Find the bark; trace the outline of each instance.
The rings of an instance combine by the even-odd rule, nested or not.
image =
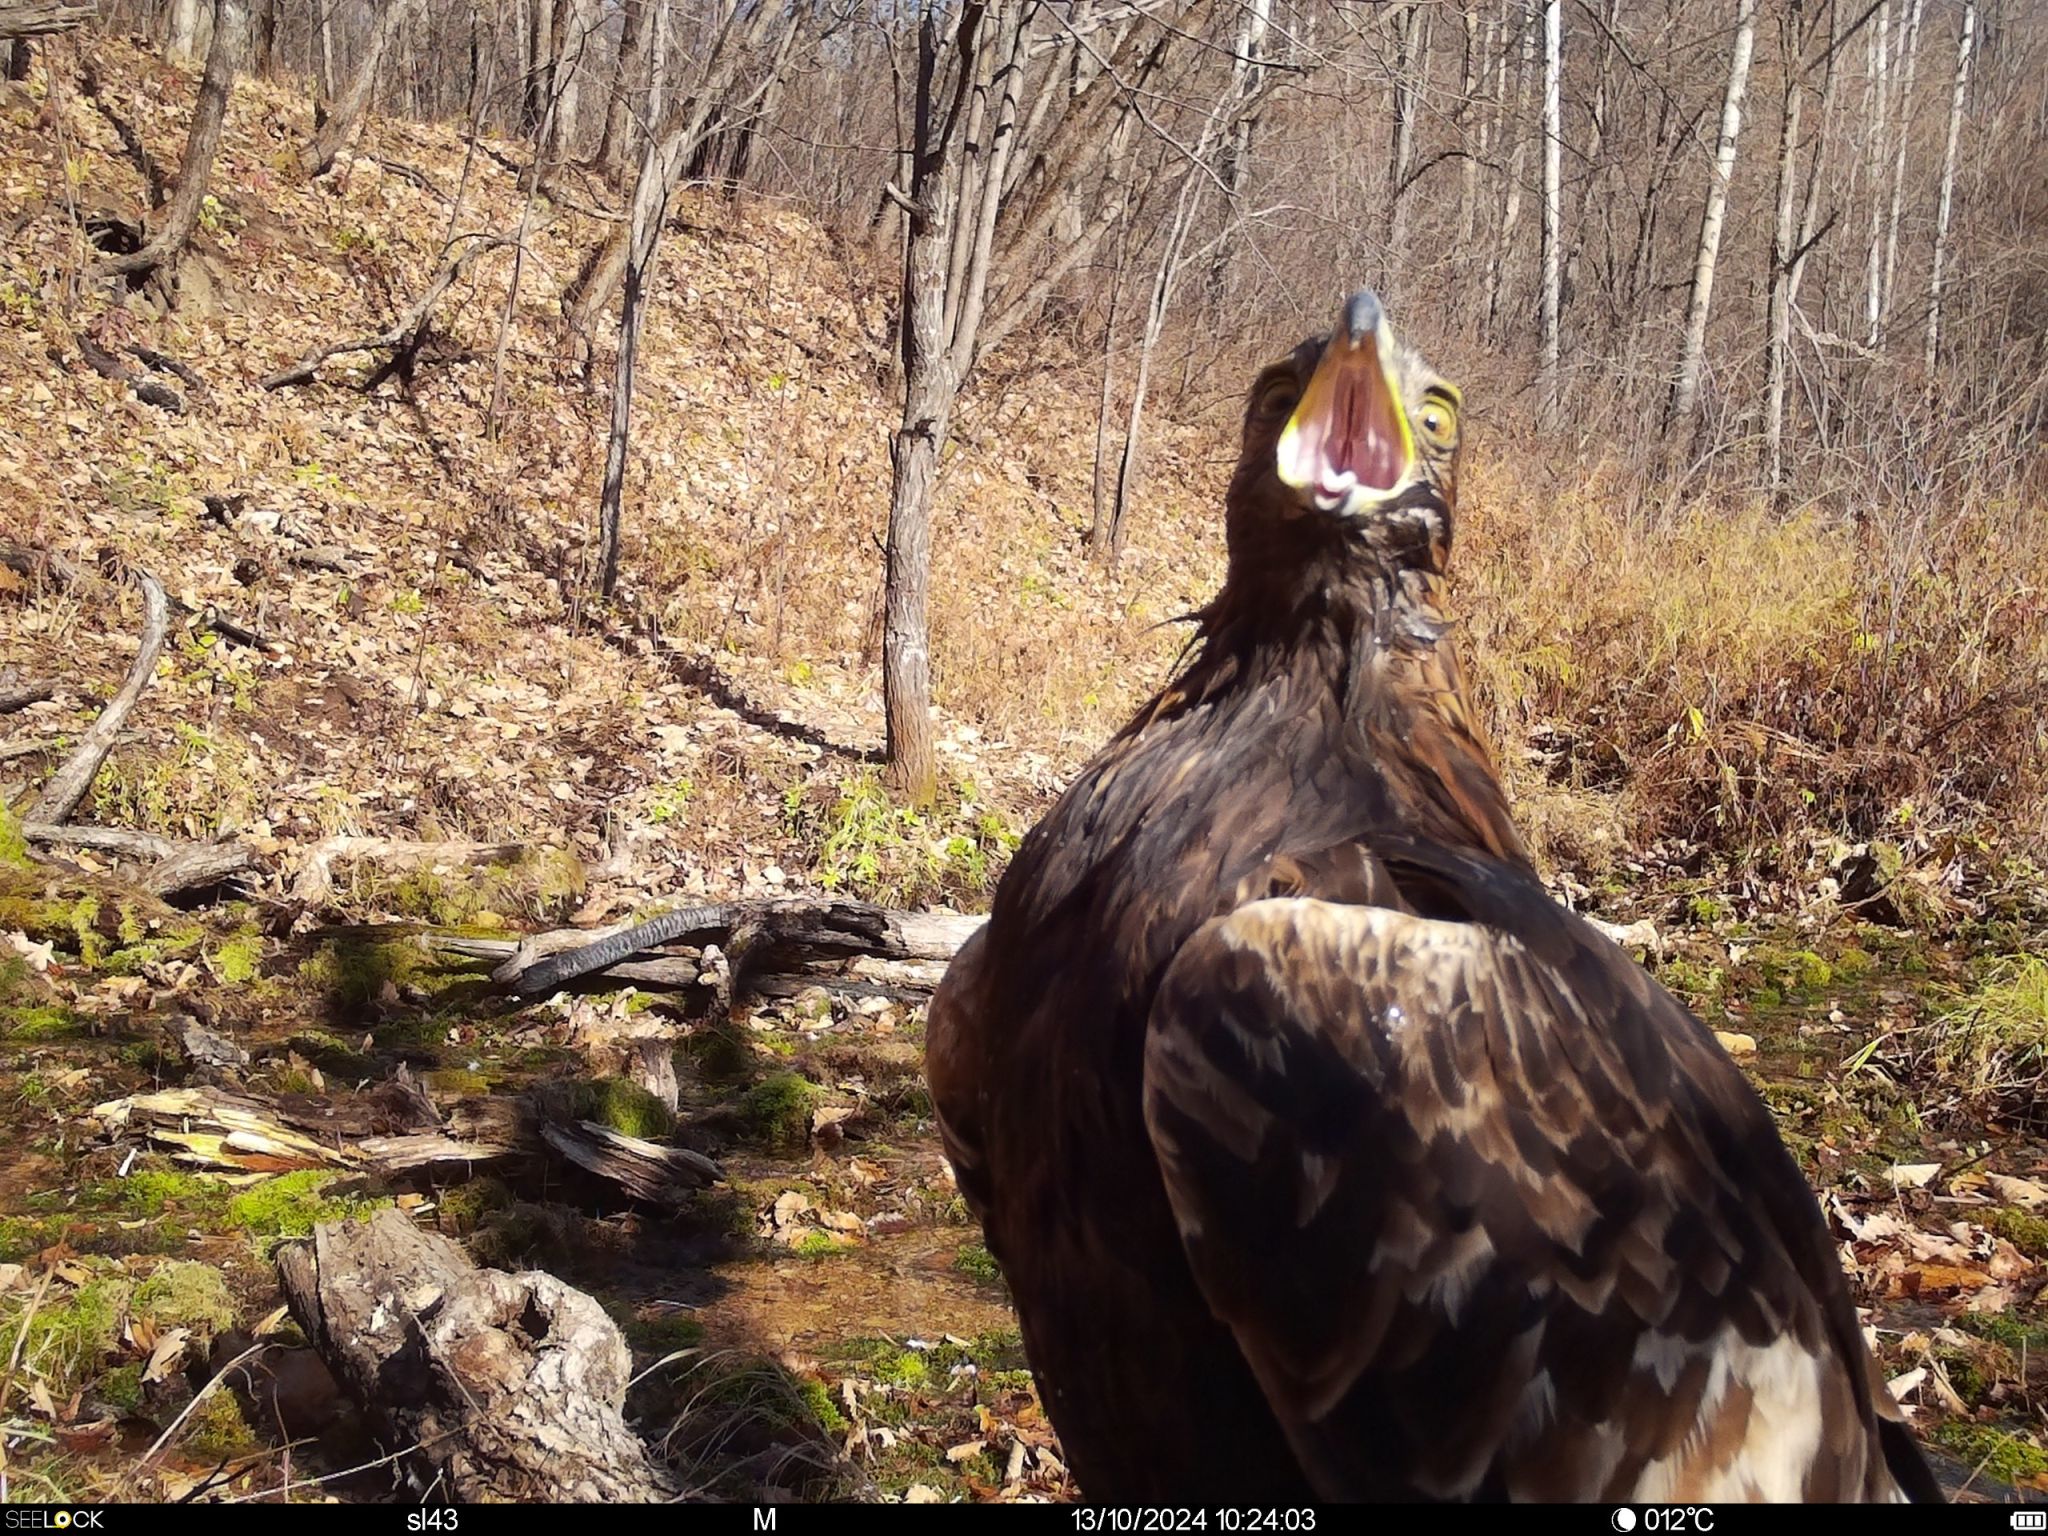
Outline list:
[[[632,136],[631,102],[640,94],[647,64],[643,42],[651,39],[652,31],[644,25],[648,4],[662,4],[664,0],[625,0],[618,53],[609,91],[605,121],[596,155],[597,166],[609,177],[618,178],[627,162]]]
[[[1513,145],[1504,179],[1502,215],[1486,280],[1485,333],[1491,341],[1499,338],[1500,319],[1509,301],[1508,275],[1520,218],[1527,148],[1526,115],[1528,94],[1533,76],[1536,30],[1530,15],[1525,11],[1519,22],[1520,43],[1514,81],[1512,109],[1508,105],[1506,88],[1507,65],[1505,51],[1502,62],[1502,135],[1513,134]]]
[[[1789,0],[1783,52],[1784,88],[1777,165],[1776,201],[1768,290],[1765,427],[1766,480],[1775,498],[1782,495],[1785,484],[1783,444],[1785,401],[1789,364],[1791,283],[1797,200],[1798,158],[1805,91],[1799,44],[1802,0]]]
[[[163,586],[148,572],[136,573],[144,596],[144,625],[136,659],[123,684],[81,740],[71,756],[47,782],[23,819],[27,822],[58,826],[67,821],[88,789],[119,734],[121,726],[153,676],[168,625],[169,601]]]
[[[1561,0],[1547,0],[1544,17],[1545,45],[1543,128],[1544,142],[1542,271],[1539,372],[1541,393],[1547,418],[1554,420],[1558,409],[1561,300],[1560,277],[1562,119],[1561,114],[1562,43]]]
[[[402,1463],[415,1490],[435,1489],[454,1502],[631,1503],[673,1500],[682,1490],[622,1417],[632,1360],[616,1326],[593,1300],[542,1271],[511,1273],[477,1269],[456,1243],[419,1229],[401,1212],[385,1209],[364,1223],[327,1223],[277,1255],[279,1278],[293,1316],[389,1445],[411,1448]]]
[[[351,77],[300,156],[301,169],[309,178],[324,175],[332,166],[343,145],[350,139],[364,115],[384,57],[400,27],[412,16],[424,11],[425,0],[389,0],[373,29],[365,52]]]
[[[0,678],[0,715],[13,713],[31,704],[52,698],[58,685],[55,678],[19,678],[10,674]]]
[[[0,0],[0,42],[55,34],[73,29],[94,18],[98,12],[95,0]]]
[[[1677,377],[1671,397],[1667,425],[1690,422],[1696,413],[1704,365],[1705,341],[1716,267],[1741,123],[1741,111],[1753,55],[1757,0],[1737,0],[1737,21],[1712,175],[1702,218],[1688,306],[1686,328]]]
[[[572,1165],[615,1186],[632,1199],[673,1209],[685,1207],[696,1192],[724,1176],[716,1161],[688,1149],[662,1145],[625,1134],[593,1122],[579,1121],[569,1124],[544,1124],[540,1133],[545,1142]]]
[[[202,0],[171,0],[167,18],[167,27],[163,56],[166,62],[181,67],[188,66],[198,54]]]
[[[1113,501],[1108,474],[1109,423],[1114,394],[1118,326],[1129,255],[1129,211],[1127,206],[1120,218],[1116,253],[1110,279],[1092,470],[1092,514],[1088,540],[1089,548],[1098,552],[1107,548],[1111,533]],[[1212,268],[1212,287],[1217,282],[1216,269]]]
[[[1864,317],[1867,346],[1876,347],[1881,331],[1883,300],[1882,250],[1884,231],[1884,205],[1880,193],[1887,147],[1889,64],[1890,0],[1881,0],[1869,44],[1872,69],[1873,109],[1865,131],[1871,159],[1870,190],[1870,218],[1865,267]]]
[[[1881,345],[1883,317],[1890,311],[1893,300],[1906,165],[1911,137],[1910,124],[1918,57],[1918,44],[1925,0],[1912,0],[1900,44],[1901,79],[1897,93],[1896,132],[1897,145],[1886,225],[1885,249],[1880,300],[1880,331],[1872,339],[1872,346]]]
[[[1421,94],[1423,58],[1427,44],[1428,12],[1420,5],[1408,5],[1395,17],[1396,65],[1392,87],[1392,127],[1388,179],[1387,253],[1380,288],[1384,297],[1393,302],[1406,271],[1408,187],[1415,156],[1418,101]]]
[[[1977,15],[1975,0],[1965,0],[1942,168],[1930,277],[1928,316],[1923,364],[1931,373],[1939,356],[1947,250],[1960,136],[1969,85]]]
[[[248,22],[246,0],[214,0],[212,38],[179,173],[177,189],[162,221],[141,250],[102,262],[95,270],[96,277],[123,276],[135,281],[173,262],[183,250],[197,224],[222,136],[226,111]]]
[[[628,235],[629,256],[625,274],[606,461],[600,497],[600,565],[597,589],[607,599],[614,593],[618,577],[624,483],[638,347],[643,328],[647,277],[668,200],[656,146],[650,141],[636,186]]]

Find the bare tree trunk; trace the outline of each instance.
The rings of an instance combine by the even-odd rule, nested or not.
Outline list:
[[[1911,115],[1917,69],[1918,47],[1924,0],[1912,0],[1900,45],[1901,81],[1897,96],[1896,128],[1897,146],[1887,220],[1881,296],[1881,314],[1888,312],[1893,301],[1904,182],[1911,132]],[[1883,341],[1881,333],[1873,344]]]
[[[333,101],[337,85],[332,22],[334,6],[339,0],[314,0],[317,10],[318,72],[319,101],[323,104]]]
[[[582,63],[593,18],[587,0],[557,0],[554,25],[557,59],[554,67],[559,97],[553,119],[553,127],[546,149],[548,159],[558,164],[572,157],[581,115],[582,83],[586,73]]]
[[[1805,94],[1800,25],[1803,0],[1788,0],[1788,12],[1781,26],[1784,90],[1777,164],[1776,204],[1768,286],[1765,429],[1766,480],[1775,498],[1783,496],[1786,484],[1783,445],[1785,400],[1789,363],[1791,284],[1797,211],[1798,154]]]
[[[1109,419],[1113,401],[1117,343],[1117,329],[1128,265],[1129,229],[1128,202],[1119,223],[1119,232],[1110,283],[1092,471],[1092,518],[1087,540],[1090,550],[1105,550],[1110,540],[1114,504],[1108,476]]]
[[[189,66],[198,54],[200,19],[202,0],[171,0],[163,56],[166,62],[181,67]]]
[[[1872,112],[1866,128],[1870,169],[1870,220],[1865,267],[1864,324],[1867,346],[1876,347],[1881,333],[1882,309],[1882,251],[1884,231],[1884,205],[1881,192],[1886,154],[1885,134],[1888,124],[1889,0],[1880,0],[1869,44],[1871,62],[1873,101]]]
[[[1419,5],[1406,6],[1395,15],[1396,63],[1392,85],[1392,139],[1388,175],[1387,248],[1381,284],[1382,293],[1392,300],[1406,270],[1408,186],[1415,156],[1417,102],[1421,94],[1421,74],[1428,29],[1428,13]]]
[[[644,25],[648,0],[625,0],[617,62],[610,89],[605,122],[596,156],[598,168],[609,177],[617,178],[625,162],[631,123],[630,103],[636,94],[647,64],[643,54],[643,38],[652,34]]]
[[[257,15],[256,36],[253,58],[253,68],[256,73],[267,75],[274,69],[277,38],[281,18],[280,13],[281,0],[261,0]]]
[[[71,30],[93,19],[97,13],[96,0],[0,0],[0,41],[21,41]]]
[[[1960,134],[1968,90],[1974,45],[1977,8],[1974,0],[1965,0],[1944,155],[1930,278],[1928,318],[1924,356],[1925,367],[1931,373],[1938,360],[1941,332],[1945,268]]]
[[[1503,81],[1502,134],[1513,134],[1513,145],[1504,179],[1503,211],[1486,282],[1485,335],[1497,342],[1499,318],[1508,298],[1507,275],[1520,218],[1527,142],[1526,108],[1534,66],[1536,30],[1531,12],[1524,6],[1517,23],[1520,37],[1511,111],[1508,105],[1505,84],[1507,68],[1505,52],[1501,66]]]
[[[300,155],[300,167],[308,177],[324,176],[359,124],[368,105],[383,60],[395,35],[408,18],[424,9],[425,0],[389,0],[370,36],[367,47],[345,87]]]
[[[613,390],[612,411],[600,505],[601,554],[598,587],[603,597],[613,596],[618,576],[623,496],[637,351],[643,325],[645,284],[667,205],[667,185],[662,173],[657,142],[650,140],[644,153],[633,201]]]
[[[1248,98],[1256,96],[1262,84],[1261,58],[1269,29],[1272,0],[1250,0],[1243,9],[1233,43],[1234,53],[1232,67],[1238,95]],[[1226,142],[1219,173],[1227,198],[1226,217],[1235,220],[1249,171],[1257,126],[1257,114],[1247,112],[1235,123]],[[1220,238],[1211,257],[1208,282],[1210,304],[1221,305],[1232,241]]]
[[[525,39],[527,66],[524,75],[523,107],[520,127],[522,134],[534,138],[537,154],[543,147],[541,135],[552,119],[552,111],[556,105],[555,72],[556,50],[553,26],[555,0],[524,0],[528,7]]]
[[[1463,15],[1463,64],[1461,74],[1461,99],[1458,109],[1461,139],[1466,152],[1461,169],[1461,189],[1458,226],[1460,247],[1469,247],[1474,231],[1477,213],[1478,171],[1484,152],[1484,122],[1480,121],[1475,137],[1473,119],[1481,117],[1479,98],[1481,60],[1483,45],[1480,16],[1477,9],[1467,8]]]
[[[1690,422],[1696,413],[1704,362],[1705,340],[1716,266],[1741,122],[1741,110],[1752,60],[1757,0],[1737,0],[1737,23],[1712,175],[1702,221],[1688,307],[1686,331],[1667,424]]]
[[[152,273],[176,260],[196,226],[222,137],[225,115],[247,27],[247,0],[214,0],[212,35],[192,121],[180,167],[177,189],[162,221],[143,248],[131,254],[111,258],[94,269],[97,277],[120,276],[133,278]]]
[[[1540,387],[1547,419],[1554,420],[1558,409],[1560,336],[1561,164],[1562,130],[1561,107],[1562,50],[1561,0],[1547,0],[1544,17],[1545,53],[1543,124],[1544,142],[1542,276],[1540,356]]]

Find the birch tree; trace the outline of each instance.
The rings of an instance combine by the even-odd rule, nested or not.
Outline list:
[[[1869,42],[1873,106],[1866,128],[1870,169],[1870,222],[1865,263],[1864,327],[1867,345],[1874,348],[1879,340],[1882,317],[1884,207],[1881,191],[1887,163],[1885,133],[1889,123],[1888,110],[1889,51],[1888,34],[1890,11],[1889,0],[1881,0]]]
[[[1906,167],[1911,139],[1911,116],[1924,0],[1912,0],[1900,41],[1900,78],[1894,134],[1896,141],[1879,299],[1879,330],[1870,337],[1874,348],[1882,342],[1882,326],[1893,299]]]
[[[1937,221],[1933,244],[1924,363],[1931,373],[1938,358],[1941,336],[1945,269],[1960,135],[1969,83],[1977,14],[1975,0],[1965,0],[1940,182]]]
[[[1543,198],[1540,363],[1541,392],[1547,416],[1554,419],[1558,403],[1558,374],[1560,347],[1560,241],[1562,222],[1561,150],[1562,146],[1561,94],[1562,68],[1561,0],[1547,0],[1544,15]]]
[[[1678,373],[1669,404],[1667,426],[1691,421],[1696,413],[1704,365],[1706,332],[1742,117],[1742,106],[1752,62],[1757,0],[1737,0],[1737,18],[1712,173],[1701,221]]]

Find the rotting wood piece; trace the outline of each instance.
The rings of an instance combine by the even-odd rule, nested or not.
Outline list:
[[[689,908],[661,914],[643,923],[609,931],[592,942],[564,950],[553,933],[526,940],[493,972],[493,979],[521,996],[543,994],[596,971],[616,975],[658,946],[686,939],[721,944],[728,975],[711,979],[725,997],[746,990],[749,974],[774,975],[860,958],[931,963],[948,961],[985,920],[976,916],[893,911],[854,901],[797,898],[779,901],[742,901]]]
[[[682,1206],[695,1191],[724,1178],[723,1170],[714,1160],[691,1150],[649,1142],[589,1121],[578,1121],[571,1124],[542,1124],[541,1137],[572,1164],[614,1185],[633,1198],[673,1209]]]
[[[475,1267],[455,1242],[418,1229],[400,1212],[385,1210],[363,1223],[322,1223],[310,1241],[286,1245],[276,1261],[289,1309],[340,1381],[392,1447],[408,1447],[401,1464],[416,1493],[434,1489],[457,1502],[638,1503],[674,1500],[682,1488],[624,1421],[623,1406],[632,1361],[617,1327],[592,1299],[541,1270],[513,1274]]]
[[[90,849],[134,861],[148,861],[152,866],[142,874],[138,883],[152,894],[164,897],[199,888],[218,885],[255,867],[252,850],[238,843],[203,844],[177,842],[132,829],[56,825],[40,822],[25,822],[20,830],[29,844]]]
[[[31,704],[52,698],[57,686],[55,678],[17,678],[11,675],[0,679],[0,714],[15,713]]]

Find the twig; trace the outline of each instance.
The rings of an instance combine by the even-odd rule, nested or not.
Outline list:
[[[112,747],[125,719],[153,675],[168,624],[169,601],[162,585],[152,574],[138,569],[136,575],[143,590],[145,607],[144,624],[137,659],[120,690],[101,713],[70,758],[46,784],[24,820],[57,826],[68,820]]]

